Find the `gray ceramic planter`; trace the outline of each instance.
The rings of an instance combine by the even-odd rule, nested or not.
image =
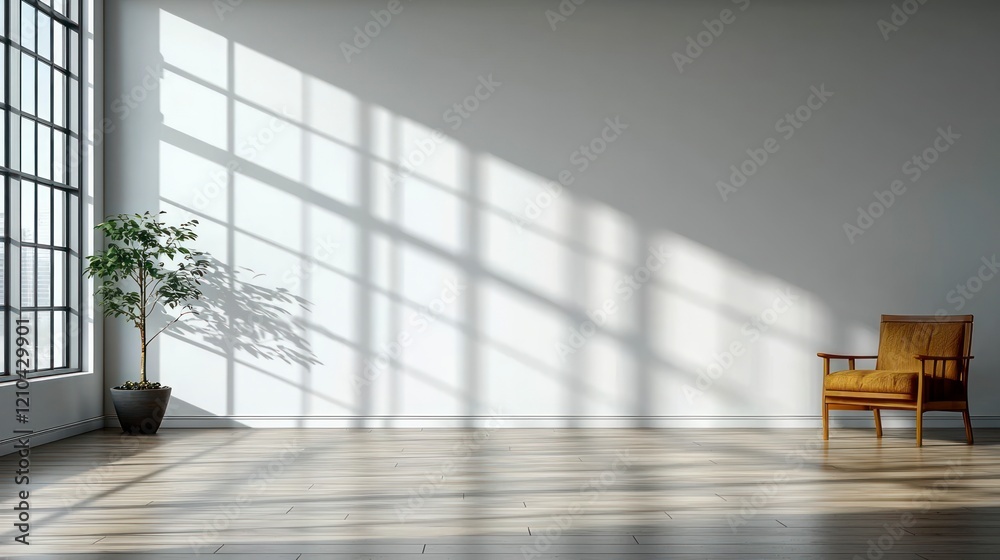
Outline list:
[[[159,427],[164,416],[171,393],[171,388],[167,388],[139,390],[124,390],[115,388],[111,388],[112,401],[123,432],[131,434],[155,434]]]

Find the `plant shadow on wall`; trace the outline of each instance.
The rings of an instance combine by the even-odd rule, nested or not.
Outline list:
[[[204,298],[191,304],[198,317],[174,326],[173,334],[182,337],[192,337],[226,354],[240,352],[255,359],[277,361],[291,365],[308,366],[321,364],[313,352],[309,340],[305,337],[306,323],[296,312],[309,314],[311,306],[309,302],[283,288],[270,288],[256,284],[253,280],[263,276],[246,267],[232,267],[209,255],[208,273],[202,282],[201,288]]]

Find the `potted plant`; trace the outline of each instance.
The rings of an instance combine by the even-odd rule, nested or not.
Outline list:
[[[160,221],[161,213],[120,214],[97,225],[95,229],[104,234],[108,247],[89,258],[85,273],[102,281],[94,292],[105,317],[123,317],[138,329],[140,357],[138,382],[129,381],[110,390],[118,419],[124,432],[152,434],[157,431],[167,407],[171,389],[157,382],[151,383],[147,380],[146,369],[147,348],[155,338],[186,315],[196,314],[190,303],[201,298],[200,284],[209,264],[207,254],[193,250],[185,245],[198,238],[193,228],[199,223],[195,219],[172,227]],[[162,325],[150,336],[149,321],[158,312],[167,312]]]

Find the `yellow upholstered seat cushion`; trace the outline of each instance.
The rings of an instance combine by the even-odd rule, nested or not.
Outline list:
[[[907,394],[916,399],[918,385],[918,372],[903,370],[846,370],[828,374],[824,379],[825,390],[877,393]],[[929,400],[966,400],[965,389],[960,381],[946,378],[925,376],[925,391]]]

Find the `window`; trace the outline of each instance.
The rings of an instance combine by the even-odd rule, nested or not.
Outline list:
[[[0,295],[5,328],[2,339],[5,366],[2,375],[10,376],[15,369],[15,329],[18,319],[29,326],[30,370],[35,376],[77,371],[81,368],[81,168],[83,145],[81,139],[81,0],[0,0],[0,47],[0,125],[3,129],[0,147],[0,176],[5,192],[0,202],[0,259],[2,288]]]

